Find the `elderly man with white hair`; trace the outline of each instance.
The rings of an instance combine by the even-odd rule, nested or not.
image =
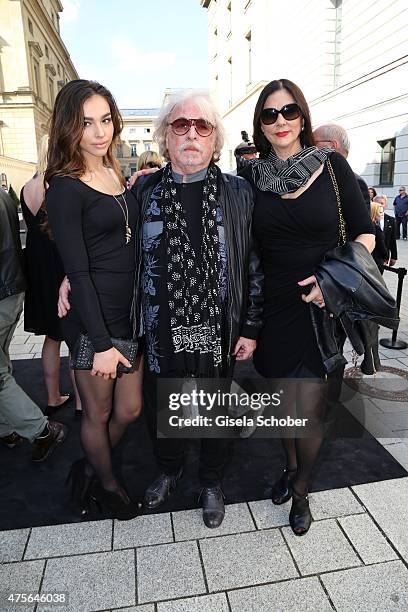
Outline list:
[[[231,376],[234,361],[250,358],[256,346],[256,338],[261,325],[263,276],[252,244],[251,227],[253,200],[250,185],[239,177],[223,174],[217,165],[224,142],[224,133],[220,117],[208,95],[202,92],[187,91],[170,98],[160,112],[154,136],[167,165],[133,187],[141,207],[141,272],[139,297],[145,340],[144,410],[152,435],[160,474],[145,492],[144,507],[154,509],[161,505],[176,487],[183,470],[184,439],[156,438],[157,400],[157,382],[159,378],[188,377],[219,379]],[[202,438],[199,463],[200,494],[204,523],[211,528],[219,526],[224,518],[224,497],[221,487],[223,472],[229,456],[229,441],[218,438]]]
[[[350,140],[347,131],[340,125],[332,123],[328,123],[320,126],[313,131],[313,135],[315,144],[318,148],[330,147],[341,154],[347,159],[350,148]],[[369,212],[370,210],[370,196],[368,191],[368,187],[364,180],[356,173],[354,173]]]

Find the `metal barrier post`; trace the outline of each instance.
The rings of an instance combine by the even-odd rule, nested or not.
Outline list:
[[[384,269],[398,274],[398,280],[397,295],[396,299],[398,316],[399,316],[401,300],[402,296],[402,291],[404,279],[407,273],[407,269],[401,268],[396,269],[390,266],[385,265]],[[393,330],[391,339],[384,338],[379,340],[379,344],[387,348],[398,350],[402,350],[407,348],[408,344],[404,341],[397,339],[397,330]]]

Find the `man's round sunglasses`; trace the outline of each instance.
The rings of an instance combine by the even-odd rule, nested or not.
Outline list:
[[[285,120],[291,121],[296,119],[301,116],[301,112],[300,108],[297,103],[291,103],[284,106],[279,110],[274,108],[264,108],[261,112],[261,119],[262,123],[266,125],[270,125],[274,124],[277,120],[279,113],[283,116]]]
[[[180,136],[185,135],[193,125],[197,134],[203,137],[209,137],[213,131],[214,127],[211,123],[202,118],[194,119],[190,119],[182,117],[175,120],[169,124],[171,126],[173,133]]]

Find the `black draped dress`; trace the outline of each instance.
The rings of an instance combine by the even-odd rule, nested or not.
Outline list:
[[[328,170],[326,165],[320,176],[297,199],[285,199],[274,193],[260,191],[254,186],[256,194],[253,222],[254,235],[260,249],[265,278],[264,295],[264,324],[258,340],[258,346],[254,356],[255,367],[261,375],[272,378],[289,377],[324,377],[324,370],[311,322],[310,306],[301,299],[302,293],[308,293],[309,289],[299,286],[298,282],[312,275],[317,265],[322,259],[326,252],[337,245],[339,233],[337,201]],[[339,187],[343,213],[346,222],[348,238],[353,240],[360,234],[373,232],[373,227],[360,190],[350,166],[340,154],[332,153],[330,157]],[[246,171],[244,177],[251,181],[250,171]]]

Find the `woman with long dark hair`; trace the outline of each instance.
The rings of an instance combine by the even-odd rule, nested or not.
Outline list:
[[[62,322],[65,339],[74,357],[83,347],[84,338],[89,340],[94,353],[91,369],[75,369],[75,378],[82,401],[81,441],[87,458],[76,463],[71,471],[73,496],[82,513],[86,514],[91,497],[106,507],[116,518],[130,518],[137,513],[137,506],[130,499],[125,489],[117,480],[112,467],[111,448],[115,447],[129,423],[136,419],[140,412],[142,367],[140,355],[131,373],[117,374],[118,366],[131,367],[129,360],[114,347],[112,339],[131,340],[134,336],[135,322],[131,322],[131,308],[134,295],[135,255],[134,237],[137,220],[137,202],[127,189],[112,150],[122,129],[122,120],[114,99],[109,91],[98,83],[86,80],[75,80],[65,85],[57,95],[51,122],[47,167],[44,179],[49,185],[45,200],[49,224],[70,283],[72,308]]]
[[[286,459],[284,472],[272,489],[272,503],[281,504],[292,498],[292,505],[289,518],[292,529],[297,536],[307,532],[312,520],[307,496],[323,437],[323,420],[326,404],[325,372],[312,323],[309,302],[324,308],[324,299],[313,272],[327,251],[338,245],[339,233],[339,210],[331,172],[336,176],[349,238],[361,242],[371,251],[374,247],[373,230],[358,184],[347,162],[341,155],[330,149],[317,149],[314,145],[309,108],[302,92],[294,83],[286,79],[271,81],[261,92],[254,113],[254,142],[261,159],[253,161],[242,173],[253,185],[256,196],[253,221],[253,229],[260,248],[265,277],[264,296],[264,325],[258,340],[258,347],[254,355],[254,365],[262,376],[269,378],[297,379],[296,387],[290,400],[285,397],[285,409],[289,410],[290,415],[308,419],[309,437],[281,437]]]

